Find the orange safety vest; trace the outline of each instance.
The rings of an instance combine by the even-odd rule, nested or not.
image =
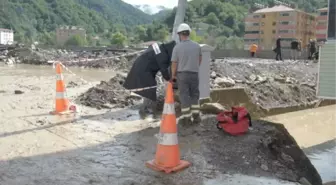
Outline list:
[[[259,47],[255,44],[252,44],[250,48],[250,52],[256,52],[258,48]]]

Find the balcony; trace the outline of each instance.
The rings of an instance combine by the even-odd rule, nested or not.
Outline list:
[[[280,16],[276,19],[279,21],[291,21],[295,20],[295,17],[293,16]]]
[[[327,33],[327,29],[323,30],[316,30],[316,34],[326,34]]]
[[[285,30],[288,29],[296,29],[296,25],[291,24],[287,25],[285,25],[279,24],[277,27],[277,29]]]
[[[245,26],[245,31],[255,31],[255,30],[259,31],[260,27],[261,26]]]
[[[328,16],[318,16],[316,20],[319,21],[325,20],[326,22],[328,20]]]
[[[316,34],[316,38],[319,39],[326,39],[327,38],[327,34]]]
[[[316,30],[326,30],[327,29],[327,25],[318,25],[317,27],[316,25]]]
[[[259,34],[245,34],[244,37],[246,39],[259,39]]]
[[[279,38],[277,37],[281,36],[281,38],[294,38],[295,37],[295,33],[277,33],[275,38]]]
[[[245,22],[259,22],[260,20],[260,18],[246,17],[245,20]]]

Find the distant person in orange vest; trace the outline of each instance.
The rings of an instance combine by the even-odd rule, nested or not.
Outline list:
[[[258,47],[258,45],[254,43],[250,46],[250,51],[251,57],[254,57],[257,51]]]

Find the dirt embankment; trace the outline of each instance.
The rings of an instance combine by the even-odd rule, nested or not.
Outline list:
[[[316,88],[317,64],[313,63],[306,63],[302,61],[294,62],[289,61],[283,62],[275,62],[274,60],[252,59],[235,59],[217,60],[211,63],[210,80],[210,84],[212,89],[228,87],[245,87],[245,89],[253,103],[264,108],[282,107],[310,103],[316,100]],[[164,95],[164,90],[163,86],[157,90],[158,102],[150,102],[150,100],[145,100],[141,108],[141,111],[145,110],[149,114],[162,110]],[[92,91],[92,89],[85,93],[82,97],[104,96],[107,99],[100,99],[101,104],[108,103],[115,103],[113,93],[106,91]],[[88,106],[97,107],[90,102],[89,98],[80,98],[82,99],[81,103]],[[119,98],[128,99],[126,93],[116,97],[118,100]],[[123,86],[119,85],[115,87],[111,86],[115,90],[123,90]],[[132,62],[128,62],[127,67],[123,68],[126,72],[128,70]],[[112,78],[109,82],[101,82],[103,83],[112,85],[114,80]],[[122,84],[122,78],[117,83]],[[110,87],[99,85],[103,88],[108,88]],[[122,106],[133,105],[131,104],[123,104]],[[97,106],[100,108],[104,108],[104,106]],[[159,79],[157,83],[161,83]],[[96,95],[92,95],[95,93],[99,93]]]
[[[261,59],[257,60],[248,59],[244,60],[232,59],[225,59],[223,60],[217,60],[211,64],[211,87],[214,88],[229,87],[238,86],[245,87],[246,91],[254,103],[263,107],[266,108],[289,106],[313,102],[316,98],[316,91],[317,63],[307,63],[303,61],[292,62],[288,61],[284,62],[276,62],[273,60],[267,60]]]

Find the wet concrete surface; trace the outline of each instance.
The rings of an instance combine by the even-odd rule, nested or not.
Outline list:
[[[256,182],[253,184],[282,184],[278,181],[265,179],[259,183],[260,179],[247,176],[231,175],[224,176],[223,172],[217,170],[214,166],[209,164],[207,159],[196,152],[201,146],[197,139],[197,133],[191,133],[191,141],[181,139],[181,149],[182,157],[192,161],[198,161],[192,167],[178,174],[168,175],[154,172],[144,167],[144,162],[154,157],[156,141],[153,136],[158,132],[158,122],[150,119],[146,120],[140,120],[136,110],[117,110],[103,111],[82,107],[80,115],[62,116],[52,116],[48,114],[53,108],[54,90],[55,84],[54,71],[49,67],[31,70],[27,67],[16,67],[0,66],[1,81],[0,88],[4,93],[0,93],[0,97],[2,102],[0,123],[0,184],[11,185],[33,185],[37,184],[50,185],[114,184],[127,185],[148,184],[159,185],[168,184],[199,185],[203,184],[210,185],[218,185],[227,182],[234,185]],[[88,84],[68,90],[68,96],[72,98],[88,89]],[[109,79],[111,71],[106,71],[95,77],[86,77],[94,82],[102,79],[104,75]],[[65,81],[78,81],[78,78],[65,74]],[[21,89],[25,93],[17,96],[13,93],[14,89]],[[134,141],[140,141],[135,146]],[[86,74],[85,70],[82,75]]]

